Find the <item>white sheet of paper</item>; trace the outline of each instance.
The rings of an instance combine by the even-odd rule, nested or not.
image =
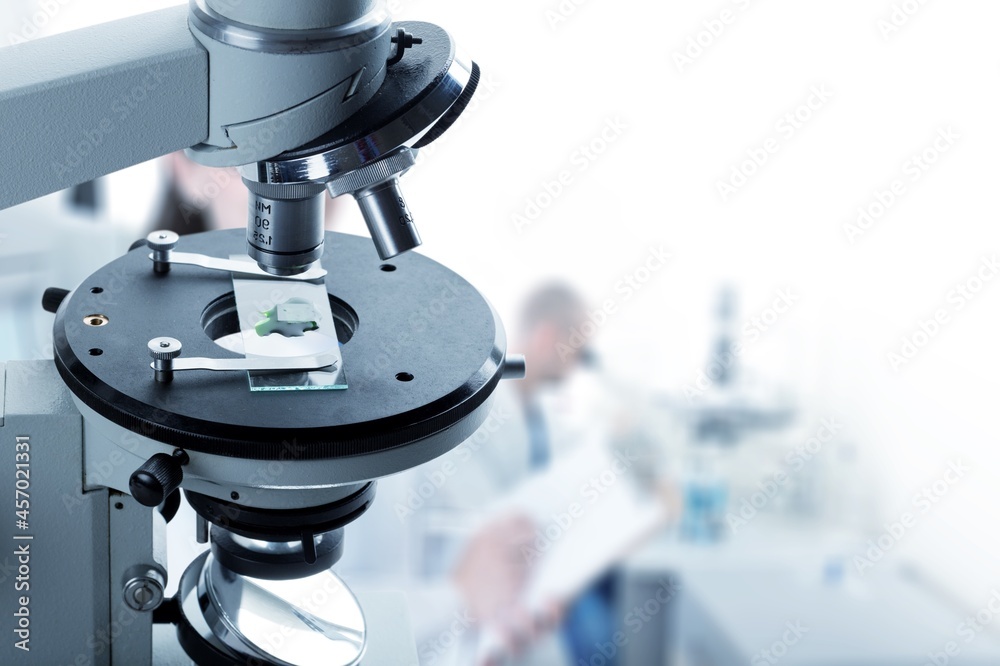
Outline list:
[[[524,515],[533,519],[537,527],[533,551],[521,551],[535,563],[535,570],[525,592],[525,605],[540,616],[551,603],[571,600],[596,580],[625,555],[653,535],[667,520],[666,509],[650,490],[642,487],[633,473],[639,462],[632,460],[628,452],[615,453],[603,447],[588,446],[552,464],[550,468],[532,477],[512,494],[497,502],[487,513],[484,525],[512,514]],[[479,652],[482,657],[498,653],[501,643],[498,636],[487,628],[483,633]]]

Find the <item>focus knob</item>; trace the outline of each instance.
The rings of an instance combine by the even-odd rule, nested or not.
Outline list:
[[[70,293],[68,290],[57,288],[47,288],[43,294],[42,301],[42,306],[45,311],[50,313],[55,314],[63,301]]]
[[[172,455],[161,453],[155,455],[150,458],[130,476],[129,489],[133,497],[141,504],[148,507],[158,507],[172,493],[179,488],[183,480],[183,473],[182,466],[188,462],[188,455],[182,451],[178,450]]]

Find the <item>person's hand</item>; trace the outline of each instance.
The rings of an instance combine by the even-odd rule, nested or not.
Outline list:
[[[536,634],[535,619],[522,602],[522,594],[531,571],[530,558],[525,555],[524,548],[532,543],[536,535],[536,526],[532,520],[522,515],[511,515],[489,525],[471,540],[454,573],[454,580],[471,614],[481,625],[489,625],[499,631],[508,649],[517,653],[533,640]]]
[[[684,497],[677,483],[670,479],[663,478],[658,480],[656,486],[656,496],[666,514],[666,526],[672,526],[678,524],[684,509]]]

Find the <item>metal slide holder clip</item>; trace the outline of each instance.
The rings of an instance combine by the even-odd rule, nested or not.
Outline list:
[[[275,275],[264,271],[253,263],[213,257],[195,253],[176,252],[175,248],[180,238],[174,231],[153,231],[146,239],[147,245],[151,251],[149,257],[153,263],[155,273],[164,274],[170,271],[171,265],[184,265],[200,267],[206,269],[256,277],[265,277],[269,279],[284,279],[302,281],[310,281],[325,278],[328,271],[317,264],[306,271],[295,275]]]
[[[183,347],[180,341],[172,338],[160,337],[152,340],[148,343],[150,354],[153,360],[150,366],[155,372],[155,381],[162,383],[171,383],[175,372],[196,370],[220,372],[290,372],[318,370],[336,365],[340,361],[336,354],[324,354],[309,356],[282,358],[237,358],[233,359],[191,358],[179,359]]]

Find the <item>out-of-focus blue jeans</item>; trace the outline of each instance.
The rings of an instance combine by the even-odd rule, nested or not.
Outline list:
[[[589,589],[579,596],[569,608],[561,631],[563,640],[571,659],[572,666],[616,666],[620,661],[618,653],[620,647],[614,643],[614,634],[619,629],[616,614],[616,596],[617,578],[614,573],[610,573]]]

